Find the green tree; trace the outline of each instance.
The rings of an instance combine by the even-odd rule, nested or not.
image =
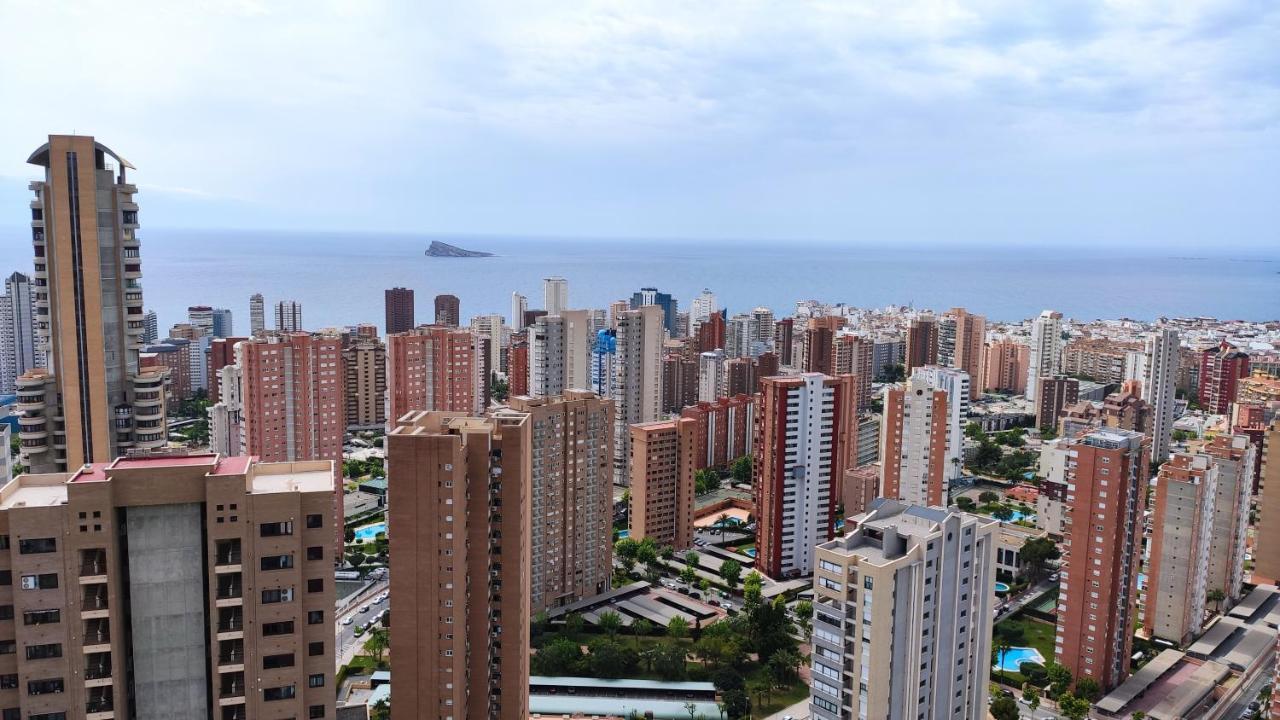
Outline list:
[[[693,550],[688,550],[684,555],[684,560],[685,564],[691,567],[696,567],[699,563],[699,554]]]
[[[970,422],[965,425],[964,432],[965,436],[968,438],[980,441],[986,437],[985,433],[982,429],[981,424],[977,422]]]
[[[749,605],[753,605],[759,603],[762,597],[763,581],[763,577],[756,571],[754,570],[748,574],[744,580],[744,600]]]
[[[799,678],[798,670],[801,660],[798,654],[790,650],[778,650],[769,657],[766,667],[769,678],[775,688],[782,689],[788,687]]]
[[[736,587],[741,577],[742,571],[741,565],[738,561],[729,559],[723,562],[719,570],[719,575],[730,588]]]
[[[1090,704],[1087,700],[1071,695],[1063,695],[1058,702],[1060,712],[1065,716],[1071,720],[1083,720],[1089,712]]]
[[[1039,689],[1032,685],[1028,684],[1023,691],[1023,698],[1027,703],[1029,708],[1033,711],[1039,707],[1040,701],[1040,694]]]
[[[1072,683],[1072,675],[1068,668],[1055,662],[1050,661],[1046,664],[1045,671],[1050,684],[1046,694],[1052,699],[1057,699],[1065,693]]]
[[[1205,599],[1214,604],[1214,612],[1216,613],[1220,611],[1221,602],[1226,598],[1224,591],[1220,588],[1213,588],[1206,593]]]
[[[720,475],[715,471],[710,469],[702,469],[695,471],[695,483],[697,494],[705,494],[719,489],[721,485]]]
[[[531,632],[534,637],[539,636],[546,632],[550,624],[548,613],[544,610],[540,610],[534,617],[531,626]]]
[[[653,669],[663,680],[672,681],[685,679],[687,670],[686,659],[686,652],[683,645],[675,642],[664,642],[656,646],[653,661]]]
[[[370,631],[364,644],[364,649],[367,654],[372,657],[376,666],[381,666],[386,652],[389,647],[389,632],[386,628],[378,627]]]
[[[637,648],[639,645],[639,638],[642,636],[648,636],[653,634],[654,630],[654,624],[646,618],[641,618],[633,622],[631,626],[632,633],[636,640]]]
[[[698,586],[700,590],[704,593],[710,591],[712,586],[710,581],[705,578],[701,578],[698,582]]]
[[[582,634],[585,625],[585,620],[581,614],[574,612],[565,616],[565,629],[568,634],[575,636]]]
[[[602,638],[593,641],[589,645],[588,665],[593,675],[599,678],[615,678],[624,677],[636,668],[638,657],[635,651],[609,638]]]
[[[667,626],[667,632],[668,636],[674,639],[681,639],[687,636],[689,631],[689,622],[682,616],[676,615],[671,618]]]
[[[380,699],[373,707],[369,716],[370,720],[390,720],[390,705],[386,699]]]
[[[997,720],[1018,720],[1019,714],[1017,705],[1013,698],[1003,695],[994,699],[990,706],[990,714]]]
[[[751,704],[745,688],[735,688],[723,692],[722,696],[724,712],[728,720],[740,720],[747,717],[750,713],[751,709]]]
[[[504,401],[508,398],[509,390],[509,386],[508,381],[502,378],[495,372],[491,374],[491,393],[494,399],[500,402]]]
[[[1082,678],[1076,681],[1075,694],[1080,697],[1091,702],[1095,702],[1102,696],[1100,684],[1094,678]]]
[[[752,474],[752,456],[745,455],[733,461],[730,471],[733,481],[739,483],[746,483],[750,482]]]
[[[1049,561],[1056,560],[1061,557],[1061,552],[1057,545],[1047,537],[1033,538],[1025,542],[1019,553],[1019,557],[1022,564],[1028,567],[1034,580],[1038,580],[1046,568]]]
[[[691,585],[697,581],[697,574],[693,567],[687,566],[681,569],[679,577],[681,581],[687,585]]]
[[[1041,427],[1039,433],[1042,441],[1047,441],[1055,439],[1057,435],[1056,429],[1052,427]]]
[[[541,648],[532,656],[532,664],[538,674],[550,676],[572,676],[581,672],[582,656],[581,648],[576,642],[564,637],[556,637]]]
[[[1001,521],[1009,521],[1013,516],[1013,510],[1006,505],[1000,504],[992,510],[992,516]]]
[[[615,637],[622,627],[622,618],[620,614],[612,610],[606,610],[599,615],[598,627],[603,631],[611,638]]]
[[[966,496],[961,496],[956,499],[955,503],[960,510],[966,512],[973,512],[976,508],[976,503],[970,498]]]
[[[999,494],[988,490],[980,492],[979,497],[979,502],[983,504],[988,504],[996,502],[1000,500]]]

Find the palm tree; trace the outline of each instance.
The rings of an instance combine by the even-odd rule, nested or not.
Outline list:
[[[1214,603],[1214,610],[1215,614],[1219,612],[1221,603],[1226,597],[1222,589],[1218,588],[1214,588],[1206,594],[1206,600],[1210,601]]]

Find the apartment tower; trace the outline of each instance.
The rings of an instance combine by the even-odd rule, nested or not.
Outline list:
[[[458,327],[460,320],[460,301],[457,296],[449,294],[441,294],[434,297],[434,324],[450,327]]]
[[[1029,347],[1009,340],[999,340],[987,346],[985,353],[984,390],[1017,395],[1025,394],[1026,383],[1029,360]]]
[[[926,313],[918,316],[910,320],[906,331],[905,369],[908,374],[918,367],[937,364],[938,360],[938,321],[934,316]]]
[[[672,420],[631,424],[628,429],[631,448],[629,456],[630,506],[630,538],[652,538],[658,546],[667,545],[677,549],[692,548],[694,537],[693,520],[697,435],[695,419],[680,418]]]
[[[985,368],[985,354],[986,320],[984,316],[970,313],[963,308],[953,308],[947,312],[943,319],[949,327],[946,353],[941,347],[944,344],[940,338],[940,355],[946,354],[950,367],[962,370],[968,374],[972,381],[970,385],[970,401],[981,395]]]
[[[1186,645],[1201,630],[1205,612],[1211,537],[1213,530],[1214,499],[1217,493],[1218,468],[1207,455],[1178,453],[1161,466],[1155,492],[1148,580],[1142,626],[1155,636],[1178,645]]]
[[[1265,428],[1259,456],[1261,493],[1258,497],[1259,517],[1257,521],[1252,582],[1280,584],[1280,416],[1276,416]]]
[[[17,377],[44,364],[44,358],[37,346],[34,309],[35,293],[30,277],[15,271],[5,280],[0,297],[0,395],[15,392]]]
[[[528,330],[529,343],[528,386],[530,395],[537,397],[557,396],[570,389],[587,389],[591,387],[590,364],[593,335],[591,331],[588,310],[562,310],[559,314],[539,317]]]
[[[34,299],[35,333],[48,370],[30,369],[15,379],[24,464],[36,472],[76,469],[86,463],[107,462],[133,449],[155,449],[167,443],[163,369],[142,370],[138,364],[144,330],[136,188],[125,176],[131,165],[92,137],[52,135],[27,161],[45,169],[45,179],[29,184],[36,197],[30,204],[34,257]]]
[[[480,383],[484,381],[480,366],[480,351],[474,335],[469,331],[436,326],[422,326],[407,332],[387,336],[387,357],[388,419],[389,423],[411,411],[439,410],[476,415],[481,409]]]
[[[1214,499],[1213,522],[1208,570],[1208,590],[1222,590],[1227,605],[1233,605],[1241,599],[1253,475],[1257,451],[1246,435],[1218,435],[1199,447],[1199,451],[1209,456],[1219,471]]]
[[[527,720],[528,712],[530,581],[531,435],[529,417],[517,412],[481,418],[442,412],[410,412],[387,436],[391,573],[391,656],[395,658],[393,720],[448,718],[475,720]]]
[[[994,598],[996,522],[939,507],[926,507],[878,498],[868,512],[851,519],[852,531],[818,546],[814,587],[810,711],[815,720],[842,720],[846,718],[921,718],[928,720],[987,717]]]
[[[1249,377],[1250,359],[1248,354],[1223,341],[1220,345],[1200,352],[1198,395],[1200,404],[1208,413],[1225,414],[1230,411],[1230,405],[1235,402],[1240,378]]]
[[[1060,585],[1054,659],[1068,669],[1077,680],[1088,678],[1095,680],[1105,693],[1128,677],[1137,596],[1137,578],[1141,565],[1141,551],[1150,443],[1143,434],[1127,430],[1107,429],[1060,441],[1070,459],[1065,468],[1067,487],[1064,531],[1066,542]]]
[[[265,332],[265,305],[263,296],[259,293],[255,293],[250,296],[249,304],[250,310],[250,325],[251,335],[255,336]]]
[[[613,402],[583,390],[572,390],[557,398],[512,397],[509,410],[529,416],[531,439],[531,550],[530,607],[534,614],[610,590],[612,573],[612,483]]]
[[[757,568],[772,579],[812,573],[814,564],[813,547],[832,538],[840,483],[856,431],[852,377],[835,378],[818,373],[807,373],[797,376],[765,378],[763,382],[755,429],[753,469],[758,523],[757,544]]]
[[[566,279],[561,277],[547,277],[543,281],[544,309],[548,315],[557,315],[568,308],[568,284]]]
[[[631,433],[628,426],[637,423],[651,422],[659,418],[662,383],[663,312],[656,304],[622,312],[618,318],[616,337],[614,400],[615,404],[615,438],[614,457],[615,483],[624,484],[630,476],[629,467]]]
[[[948,503],[950,470],[948,466],[949,412],[949,396],[946,390],[932,387],[924,377],[913,375],[906,384],[892,387],[886,392],[880,433],[881,491],[884,497],[900,499],[912,505],[944,506]]]
[[[334,613],[332,500],[335,482],[332,462],[264,463],[248,457],[176,454],[88,463],[74,472],[21,476],[0,489],[0,572],[13,583],[3,591],[7,619],[0,621],[8,646],[22,648],[22,655],[7,655],[0,701],[5,716],[27,718],[212,718],[219,720],[296,717],[334,718]]]
[[[382,430],[387,423],[386,402],[386,345],[376,337],[356,337],[347,342],[342,350],[346,409],[346,426],[348,430]]]
[[[945,391],[947,401],[946,424],[947,430],[945,468],[944,474],[948,485],[963,478],[963,460],[964,428],[970,409],[971,380],[967,372],[959,369],[934,365],[917,368],[912,375],[919,377],[932,389]]]
[[[1058,417],[1064,408],[1076,404],[1078,400],[1079,380],[1059,375],[1054,376],[1043,376],[1038,379],[1035,394],[1035,419],[1037,428],[1056,428]]]
[[[416,326],[415,317],[415,309],[414,290],[410,288],[397,287],[384,290],[385,331],[388,335],[407,331],[412,329]]]
[[[1032,323],[1025,393],[1028,400],[1037,400],[1038,382],[1040,378],[1054,376],[1061,373],[1062,350],[1063,344],[1062,335],[1062,313],[1045,309]]]

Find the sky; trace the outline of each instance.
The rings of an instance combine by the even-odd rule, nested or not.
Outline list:
[[[843,243],[1038,244],[1108,248],[1224,247],[1271,251],[1280,246],[1280,4],[1271,0],[1032,0],[700,0],[232,1],[0,0],[0,225],[23,227],[34,168],[24,161],[49,133],[90,133],[135,165],[144,225],[156,227],[292,229],[635,238],[816,240]]]

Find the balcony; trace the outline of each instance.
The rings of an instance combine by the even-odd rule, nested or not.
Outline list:
[[[220,670],[228,669],[243,669],[245,653],[242,639],[219,640],[219,648],[218,663]],[[227,666],[236,666],[233,668]]]
[[[242,671],[237,671],[221,675],[219,687],[219,699],[243,698],[245,694],[245,686],[244,675]]]
[[[109,620],[105,618],[93,618],[85,621],[85,631],[83,641],[84,648],[86,653],[107,652],[110,648],[101,648],[97,646],[109,646],[111,639]]]
[[[215,564],[216,572],[228,572],[239,571],[242,560],[241,553],[241,543],[238,538],[234,539],[218,540],[216,544],[216,551]]]
[[[107,557],[105,549],[86,549],[81,551],[81,561],[79,577],[81,584],[98,583],[106,583],[107,563]]]
[[[109,680],[112,675],[111,652],[99,652],[90,654],[86,657],[85,674],[86,681]]]
[[[245,706],[242,704],[222,707],[221,720],[246,720],[247,716]]]
[[[217,632],[220,636],[223,634],[242,634],[243,630],[243,607],[226,607],[218,609],[218,617]]]

